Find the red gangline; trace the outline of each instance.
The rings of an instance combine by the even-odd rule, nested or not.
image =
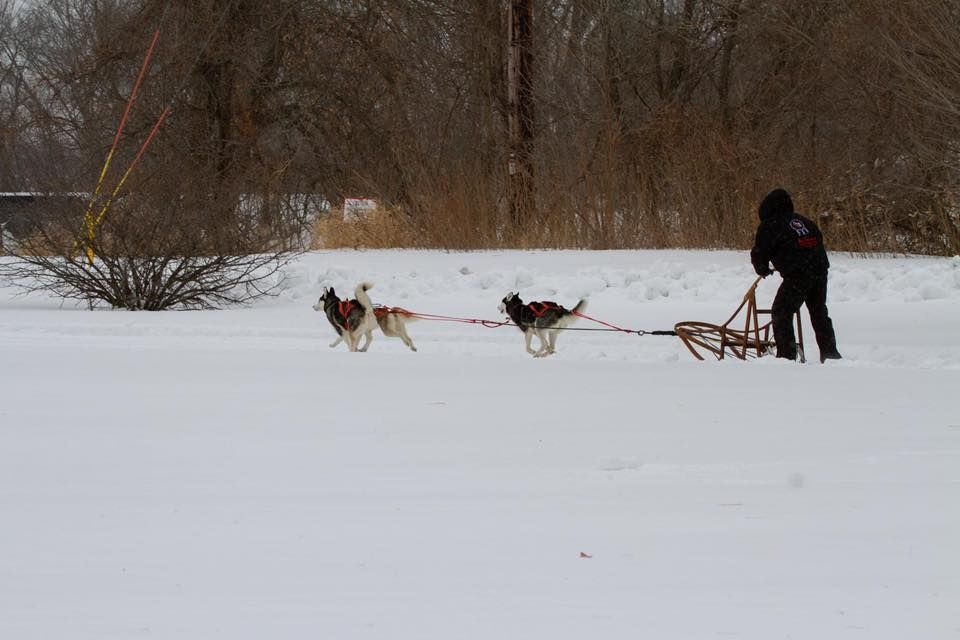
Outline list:
[[[464,318],[415,312],[405,309],[382,306],[381,308],[387,313],[394,313],[425,320],[429,320],[455,322],[467,324],[478,324],[488,328],[494,328],[507,325],[512,325],[512,321],[499,321],[469,318]]]
[[[401,308],[394,308],[380,305],[379,309],[386,313],[395,313],[424,320],[429,320],[464,323],[465,324],[478,324],[488,328],[493,328],[515,324],[511,321],[499,321],[470,318],[466,318],[415,312]],[[643,334],[643,331],[627,329],[614,325],[578,312],[570,312],[576,316],[591,321],[609,328],[611,330],[632,334]]]

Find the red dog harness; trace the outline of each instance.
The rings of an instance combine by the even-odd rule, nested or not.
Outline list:
[[[349,329],[349,325],[348,318],[353,305],[349,300],[343,300],[338,303],[338,309],[340,314],[343,318],[343,323],[345,327]]]
[[[549,310],[558,310],[562,312],[563,308],[554,304],[543,302],[530,302],[527,306],[535,316],[538,319]],[[539,309],[535,306],[535,305],[539,305]]]

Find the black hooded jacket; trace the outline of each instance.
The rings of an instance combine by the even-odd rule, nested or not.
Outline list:
[[[822,233],[814,222],[794,212],[792,200],[784,189],[776,189],[766,196],[759,207],[760,224],[757,231],[754,247],[751,252],[751,260],[758,275],[768,275],[770,261],[785,279],[809,276],[826,276],[829,263],[823,243]]]

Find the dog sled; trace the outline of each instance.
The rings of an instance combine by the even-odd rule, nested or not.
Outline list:
[[[756,299],[756,289],[762,278],[758,276],[744,296],[740,304],[727,321],[722,324],[714,324],[696,321],[686,321],[675,324],[675,332],[693,356],[699,360],[704,360],[704,352],[722,361],[727,355],[742,360],[757,358],[775,352],[776,345],[773,338],[771,309],[758,309]],[[801,318],[798,310],[795,320],[799,360],[805,363]],[[767,317],[765,322],[761,325],[761,317]]]

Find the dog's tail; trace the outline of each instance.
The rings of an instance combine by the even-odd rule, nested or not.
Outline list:
[[[581,314],[585,312],[589,301],[585,298],[580,300],[570,312],[573,315]]]
[[[355,288],[355,297],[366,312],[373,313],[373,304],[370,298],[366,293],[369,289],[373,288],[373,284],[368,282],[362,282]]]
[[[565,328],[574,323],[577,319],[579,314],[583,313],[586,309],[587,305],[587,299],[581,299],[574,307],[573,309],[565,310],[567,312],[562,314],[557,323],[557,328]]]

